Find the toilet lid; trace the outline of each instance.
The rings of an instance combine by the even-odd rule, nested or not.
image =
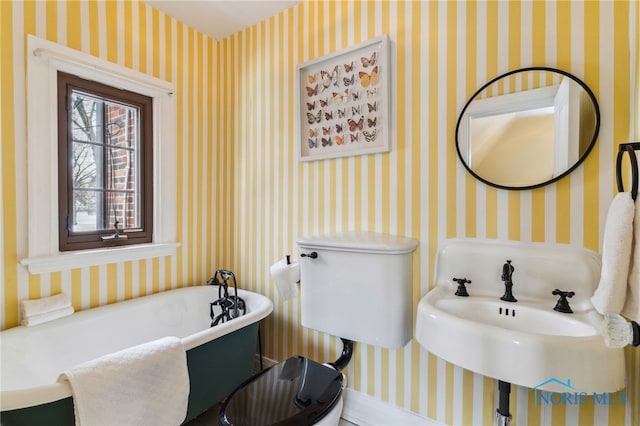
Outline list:
[[[220,421],[222,425],[247,426],[271,425],[286,426],[300,426],[314,424],[328,413],[340,398],[343,379],[341,372],[303,357],[295,356],[275,365],[255,376],[236,389],[227,399],[220,412]]]

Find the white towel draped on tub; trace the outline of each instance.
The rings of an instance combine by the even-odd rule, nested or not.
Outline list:
[[[76,366],[62,373],[57,381],[68,380],[72,390],[74,405],[76,424],[83,426],[113,426],[140,425],[158,426],[162,425],[173,426],[180,425],[186,416],[189,390],[189,382],[185,351],[180,339],[172,336],[126,349]]]
[[[603,238],[601,275],[599,284],[591,300],[597,311],[602,314],[607,312],[620,313],[625,302],[630,263],[633,234],[633,223],[635,211],[634,201],[629,192],[621,192],[615,196],[609,208],[606,220]]]

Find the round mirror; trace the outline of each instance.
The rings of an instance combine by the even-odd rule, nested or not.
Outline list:
[[[590,89],[579,79],[561,70],[543,67],[534,67],[509,72],[490,81],[478,90],[465,105],[459,117],[456,128],[456,146],[459,157],[469,172],[478,179],[490,185],[505,189],[531,189],[551,183],[568,174],[584,160],[595,143],[600,125],[600,114],[596,98]]]

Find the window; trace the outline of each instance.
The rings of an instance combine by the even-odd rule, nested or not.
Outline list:
[[[173,263],[180,244],[177,240],[177,207],[175,203],[177,188],[177,140],[176,125],[177,107],[174,84],[31,35],[27,35],[27,150],[27,222],[28,242],[25,255],[19,261],[30,273],[39,274],[114,263],[170,256]],[[141,209],[137,213],[150,242],[137,244],[134,237],[137,227],[124,231],[124,216],[120,215],[119,232],[127,235],[127,240],[103,242],[101,238],[97,247],[61,251],[60,236],[61,223],[67,224],[67,213],[61,216],[60,181],[61,175],[58,144],[60,130],[58,112],[60,100],[58,93],[58,73],[64,73],[92,82],[89,89],[81,88],[79,92],[100,100],[105,99],[116,105],[139,108],[136,103],[127,98],[119,99],[127,91],[151,98],[148,124],[140,128],[140,149],[146,151],[138,158],[152,157],[152,162],[146,158],[143,165],[133,163],[135,173],[140,174],[151,187],[140,186]],[[98,229],[97,206],[95,214],[85,200],[84,210],[78,209],[80,215],[87,222],[89,216],[96,216],[95,222]],[[106,228],[95,234],[109,236],[115,234],[113,219],[107,217]],[[98,92],[95,81],[115,89],[116,97]],[[103,157],[95,160],[96,165],[105,163]],[[78,227],[76,238],[85,237]]]
[[[59,216],[59,244],[62,251],[151,242],[153,210],[152,165],[152,98],[60,72],[58,76],[58,88]]]

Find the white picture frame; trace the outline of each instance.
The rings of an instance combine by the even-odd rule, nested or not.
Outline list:
[[[389,130],[390,125],[389,98],[390,78],[389,53],[389,39],[387,35],[382,35],[352,47],[301,64],[296,67],[297,119],[297,149],[299,161],[310,161],[349,156],[386,152],[390,151]]]

